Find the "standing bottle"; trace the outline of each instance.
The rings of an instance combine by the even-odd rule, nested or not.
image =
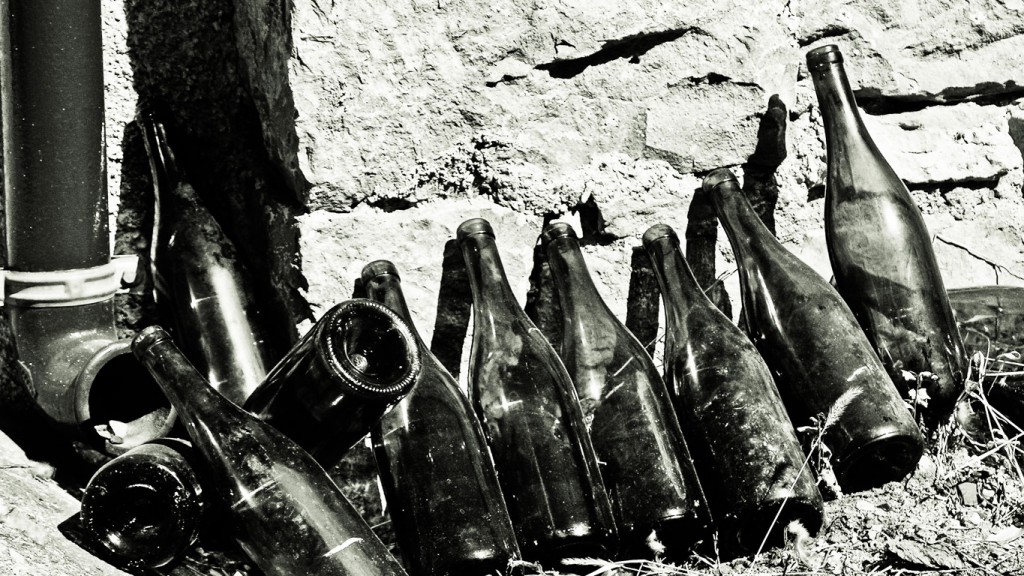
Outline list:
[[[378,422],[371,433],[375,457],[393,525],[406,566],[412,576],[480,576],[505,573],[511,561],[521,559],[513,528],[502,495],[483,431],[470,402],[460,389],[457,382],[430,352],[412,326],[411,317],[403,295],[398,271],[390,261],[378,260],[363,267],[362,280],[369,298],[383,303],[396,312],[410,325],[421,353],[422,368],[410,393]]]
[[[665,384],[645,349],[613,314],[601,298],[588,272],[575,232],[568,224],[555,222],[547,226],[541,236],[564,321],[560,355],[573,380],[601,469],[601,475],[612,503],[624,557],[651,556],[647,541],[653,531],[658,541],[674,554],[682,557],[709,532],[710,519],[704,496]]]
[[[132,342],[133,352],[154,377],[174,407],[207,471],[210,490],[229,515],[233,536],[242,549],[267,576],[326,575],[348,576],[405,575],[404,571],[320,466],[300,447],[275,430],[232,403],[210,386],[171,341],[169,335],[158,326],[151,326],[138,334]]]
[[[215,388],[236,404],[241,404],[261,382],[274,359],[268,347],[256,304],[248,290],[250,280],[234,246],[199,199],[194,189],[183,177],[169,143],[164,125],[150,111],[142,111],[139,117],[152,174],[155,198],[153,233],[150,258],[156,301],[166,318],[173,319],[177,340]]]
[[[245,403],[243,407],[283,433],[311,454],[324,468],[329,468],[341,460],[347,450],[370,431],[388,408],[398,402],[413,386],[421,366],[419,348],[409,326],[387,306],[367,299],[351,299],[329,309],[272,370]]]
[[[474,404],[484,425],[502,488],[524,559],[554,564],[564,558],[589,557],[608,557],[616,548],[615,528],[610,505],[573,385],[556,353],[520,307],[506,279],[490,224],[480,217],[462,222],[456,233],[465,260],[473,297],[474,326],[469,371]]]
[[[878,150],[863,124],[836,45],[815,48],[806,55],[825,126],[827,150],[827,170],[825,204],[825,234],[837,290],[845,299],[898,386],[903,386],[900,368],[917,373],[929,371],[935,378],[928,384],[930,420],[949,415],[964,388],[966,373],[966,355],[949,303],[924,220],[907,189]]]
[[[767,365],[744,333],[712,303],[701,288],[682,255],[678,236],[669,226],[658,224],[647,230],[642,238],[661,290],[666,322],[665,353],[665,379],[719,529],[719,543],[725,550],[751,554],[759,549],[774,522],[769,543],[781,545],[783,529],[797,519],[813,536],[823,524],[824,505],[810,467],[804,465],[804,454]]]
[[[770,234],[750,205],[729,169],[714,170],[703,181],[703,192],[709,195],[730,242],[737,262],[743,307],[748,333],[774,375],[779,391],[795,427],[808,425],[812,417],[822,414],[832,421],[824,430],[824,443],[831,451],[831,463],[841,487],[848,492],[866,489],[902,478],[914,470],[924,448],[921,432],[846,303],[832,287]]]
[[[156,568],[165,565],[184,554],[197,537],[205,506],[203,491],[193,467],[194,459],[191,447],[187,441],[171,438],[160,438],[136,447],[108,462],[98,469],[86,486],[81,502],[81,522],[92,539],[132,567]]]

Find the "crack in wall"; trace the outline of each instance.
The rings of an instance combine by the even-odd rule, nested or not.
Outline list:
[[[1012,271],[1010,268],[974,251],[970,248],[958,242],[946,238],[936,233],[934,240],[958,249],[972,257],[992,267],[997,279],[997,285],[999,282],[999,277],[1000,271],[1003,271],[1011,276],[1020,280],[1024,280],[1024,277]]]
[[[992,82],[981,83],[968,87],[952,87],[946,88],[937,93],[931,93],[900,95],[891,95],[881,94],[877,89],[867,88],[854,91],[858,105],[867,113],[875,116],[913,112],[936,106],[952,106],[967,102],[974,103],[981,106],[1007,106],[1024,95],[1024,86],[1018,86],[1014,81],[1010,80],[1004,83]]]
[[[590,67],[608,63],[618,59],[628,59],[632,63],[638,63],[640,57],[659,45],[674,41],[690,33],[706,33],[699,28],[691,27],[669,29],[656,32],[648,32],[636,34],[604,42],[600,49],[586,56],[568,59],[557,59],[534,67],[538,70],[547,71],[552,78],[570,79],[580,74]]]

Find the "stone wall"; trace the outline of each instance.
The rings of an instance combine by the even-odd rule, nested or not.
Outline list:
[[[857,1],[687,2],[549,2],[259,0],[237,4],[234,19],[241,67],[262,125],[263,140],[276,167],[308,210],[298,218],[300,266],[308,287],[304,294],[314,313],[347,296],[362,264],[378,257],[394,260],[403,274],[418,327],[429,337],[434,321],[445,245],[462,219],[482,215],[492,220],[513,286],[525,303],[536,235],[546,218],[583,215],[587,258],[613,310],[625,316],[632,253],[645,229],[658,221],[686,230],[691,199],[703,173],[719,166],[742,167],[754,149],[759,120],[774,93],[788,108],[788,158],[779,169],[780,196],[775,216],[779,236],[826,277],[830,274],[822,233],[823,128],[804,61],[805,51],[826,43],[839,44],[877,144],[911,188],[924,211],[949,286],[1024,282],[1021,228],[1022,126],[1024,2],[991,0]],[[727,242],[717,242],[715,275],[730,271]],[[735,301],[736,278],[725,281]]]

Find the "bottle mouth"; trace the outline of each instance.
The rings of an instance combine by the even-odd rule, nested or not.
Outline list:
[[[564,222],[552,222],[545,227],[541,234],[541,243],[545,246],[552,241],[559,238],[570,238],[578,240],[578,237],[571,225]]]
[[[131,342],[131,349],[137,358],[145,353],[151,347],[161,342],[171,339],[170,335],[159,325],[151,325],[138,332]]]
[[[396,267],[391,261],[385,260],[376,260],[365,265],[361,272],[361,278],[364,284],[370,281],[375,277],[383,275],[389,275],[401,279]]]
[[[327,363],[343,382],[360,393],[390,401],[408,392],[419,374],[421,365],[420,353],[417,342],[405,321],[388,307],[378,302],[367,299],[353,299],[338,305],[329,312],[333,316],[328,321],[322,336]]]
[[[648,249],[652,247],[656,242],[663,238],[669,238],[678,242],[678,237],[673,228],[665,224],[659,223],[652,226],[645,231],[642,238],[643,246]]]
[[[812,69],[829,65],[835,63],[843,63],[843,57],[837,45],[825,45],[809,51],[806,56],[808,66]]]
[[[494,231],[491,225],[486,219],[480,218],[474,218],[465,221],[458,226],[456,238],[460,242],[464,239],[472,235],[481,234],[485,234],[494,237]]]
[[[706,175],[702,182],[702,188],[704,192],[711,192],[720,185],[728,181],[737,182],[735,175],[728,168],[719,168]]]

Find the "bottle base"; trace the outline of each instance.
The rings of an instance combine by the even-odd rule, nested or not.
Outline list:
[[[622,540],[619,557],[628,559],[663,557],[669,560],[682,560],[688,557],[697,546],[711,535],[712,531],[709,522],[692,514],[681,514],[661,518],[648,527],[635,530],[631,536],[620,532]]]
[[[817,535],[824,521],[824,513],[821,503],[796,498],[785,500],[780,499],[767,502],[735,519],[720,529],[719,540],[724,549],[739,554],[753,554],[757,552],[785,545],[788,531],[799,530],[791,525],[796,521],[811,536]]]
[[[840,486],[847,493],[858,492],[881,486],[889,482],[901,480],[914,471],[923,453],[923,445],[920,438],[898,432],[893,432],[876,437],[852,451],[843,461],[835,464],[835,473]]]

